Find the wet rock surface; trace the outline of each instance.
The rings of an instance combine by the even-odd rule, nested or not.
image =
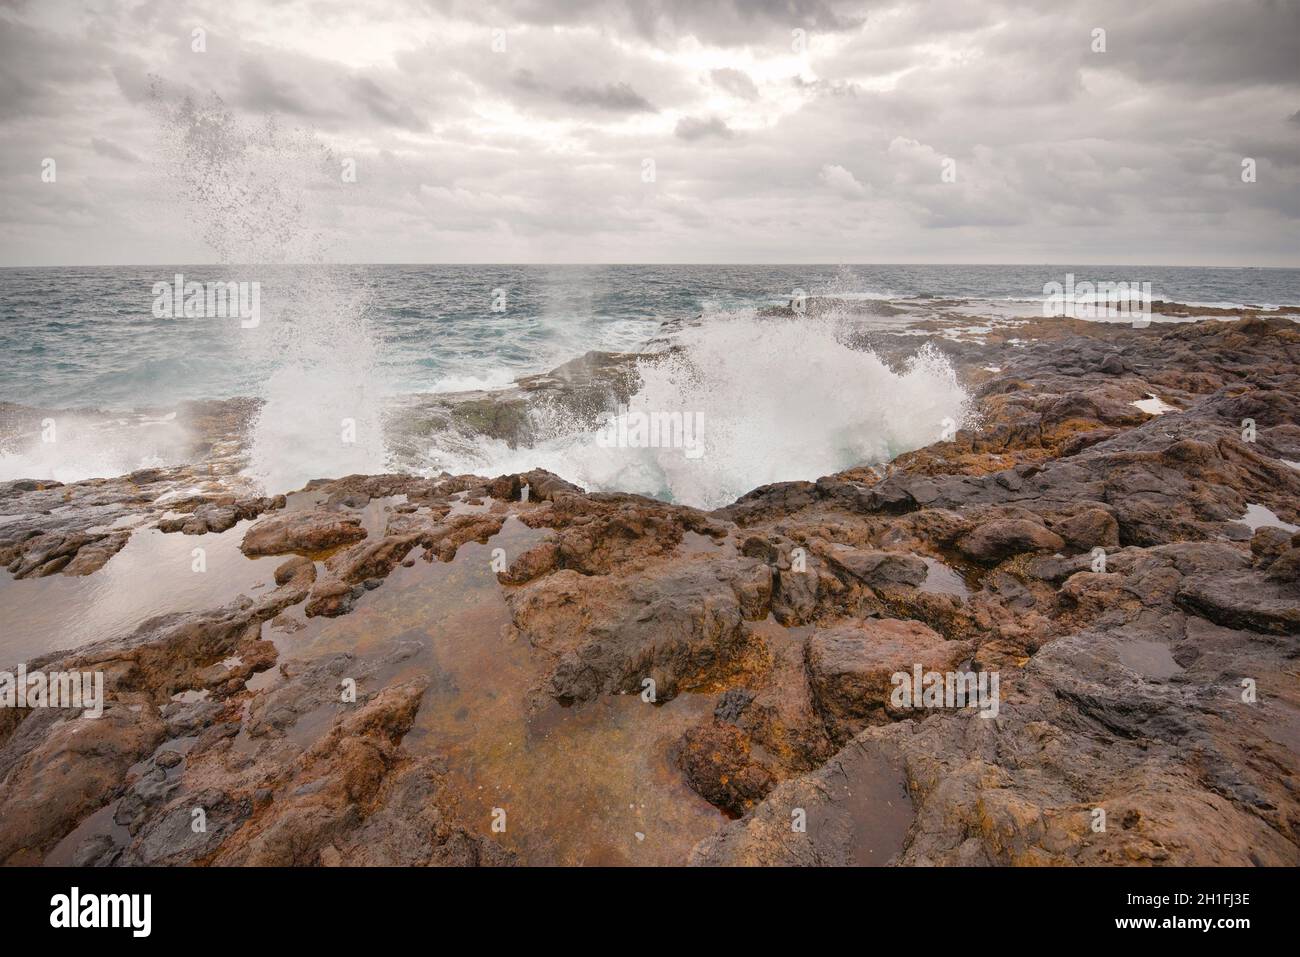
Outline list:
[[[882,466],[760,488],[712,513],[623,494],[590,494],[545,471],[498,477],[381,475],[323,479],[280,498],[184,467],[70,484],[24,481],[0,485],[0,554],[8,597],[51,576],[100,576],[136,535],[234,537],[246,556],[269,555],[265,583],[76,647],[26,660],[27,670],[99,672],[108,699],[101,719],[52,708],[0,708],[0,863],[160,864],[451,865],[569,862],[744,864],[1300,864],[1300,684],[1300,537],[1282,526],[1300,521],[1300,329],[1286,320],[1252,319],[1139,329],[1061,321],[998,334],[952,352],[977,395],[979,425]],[[999,676],[996,707],[897,702],[897,677]],[[580,399],[626,365],[590,357],[564,380]],[[1132,404],[1154,394],[1178,411],[1153,416]],[[606,821],[586,850],[564,835]],[[1250,506],[1266,509],[1277,524],[1244,524]],[[491,400],[478,412],[506,431]]]

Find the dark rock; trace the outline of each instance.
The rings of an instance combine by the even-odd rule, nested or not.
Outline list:
[[[749,737],[734,725],[722,722],[714,722],[689,730],[684,736],[679,747],[678,760],[687,781],[693,789],[712,804],[734,815],[743,814],[766,795],[776,784],[776,778],[763,763],[752,759]]]
[[[992,564],[1019,553],[1028,552],[1055,552],[1065,547],[1065,540],[1042,525],[1025,519],[1000,519],[984,523],[959,541],[958,548],[967,557],[978,562]]]

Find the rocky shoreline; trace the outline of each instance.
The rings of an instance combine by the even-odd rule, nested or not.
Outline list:
[[[60,600],[74,603],[131,550],[186,545],[159,574],[205,582],[197,593],[111,637],[26,658],[26,670],[102,672],[109,700],[99,720],[52,708],[0,708],[0,864],[405,865],[542,863],[1295,865],[1300,862],[1300,681],[1300,326],[1260,316],[1138,329],[1060,319],[1007,323],[952,352],[977,401],[979,425],[889,464],[760,488],[712,513],[626,494],[588,493],[545,471],[503,476],[345,476],[272,497],[240,484],[229,436],[250,413],[236,403],[206,423],[213,462],[64,485],[32,480],[0,484],[0,561],[6,606],[53,581],[72,578]],[[626,361],[594,354],[497,399],[434,400],[483,433],[517,436],[522,399],[548,388],[591,410]],[[915,669],[998,676],[997,709],[898,706],[890,676]],[[887,361],[916,349],[917,337],[875,335],[871,343]],[[256,582],[237,582],[216,566],[256,570]],[[195,547],[214,568],[205,578],[190,567]]]

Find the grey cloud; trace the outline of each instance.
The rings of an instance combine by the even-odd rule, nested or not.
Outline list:
[[[158,66],[159,74],[150,73],[138,58],[125,58],[111,70],[118,89],[129,102],[149,105],[161,95],[176,101],[187,95],[199,101],[211,92],[221,96],[236,109],[259,115],[279,114],[310,123],[324,130],[357,129],[377,126],[418,132],[428,129],[433,102],[426,97],[407,95],[399,73],[359,73],[322,59],[252,46],[226,57],[212,49],[200,56],[182,52],[174,61]]]
[[[140,163],[140,158],[134,153],[105,138],[94,137],[91,141],[91,145],[95,152],[100,155],[130,163]]]
[[[709,3],[698,0],[530,0],[526,2],[483,2],[479,0],[437,0],[431,5],[451,15],[494,26],[522,23],[538,26],[597,26],[616,34],[658,44],[674,44],[688,37],[719,45],[736,46],[761,42],[780,42],[788,49],[792,28],[837,33],[858,29],[865,21],[860,3],[825,0],[718,0]]]
[[[718,68],[710,72],[710,78],[715,85],[734,96],[748,100],[754,100],[758,95],[758,89],[754,82],[744,71],[733,68]]]
[[[274,75],[265,62],[259,57],[243,57],[240,62],[238,72],[238,93],[235,101],[239,106],[256,112],[281,113],[305,117],[317,116],[319,111],[309,103],[308,98],[290,82]]]
[[[626,82],[610,83],[602,85],[575,85],[560,89],[555,88],[539,79],[531,69],[521,67],[511,75],[510,81],[515,90],[578,107],[591,107],[604,111],[631,113],[638,112],[656,112],[656,108]]]
[[[408,104],[400,102],[373,80],[363,75],[352,78],[350,85],[351,92],[376,120],[387,125],[417,131],[426,128],[428,124],[422,120]]]
[[[1180,83],[1199,87],[1261,85],[1300,86],[1300,4],[1278,0],[1247,0],[1241,3],[1226,4],[1207,0],[1160,3],[1157,16],[1147,15],[1126,23],[1117,4],[1113,9],[1119,22],[1107,32],[1108,55],[1116,58],[1118,67],[1146,82]]]
[[[358,183],[339,189],[337,165],[306,185],[319,227],[336,233],[339,259],[564,259],[858,260],[1071,259],[1230,261],[1258,256],[1264,265],[1300,260],[1300,86],[1292,5],[1246,1],[1221,8],[1204,0],[1094,0],[1057,7],[1012,0],[840,3],[535,0],[523,3],[390,1],[368,8],[281,0],[274,30],[260,21],[254,0],[107,5],[84,11],[71,0],[48,0],[0,9],[0,165],[29,172],[44,154],[59,157],[60,185],[33,193],[30,174],[0,182],[0,262],[148,262],[209,255],[203,232],[181,215],[156,215],[168,192],[158,168],[175,142],[176,125],[156,117],[217,94],[234,117],[256,129],[275,113],[358,162]],[[209,28],[209,53],[196,57],[187,48],[191,21]],[[808,29],[812,42],[803,56],[791,56],[790,29]],[[1258,160],[1258,183],[1240,182],[1241,157]],[[1107,29],[1107,53],[1090,52],[1090,30]],[[956,159],[957,182],[939,181],[944,157]],[[492,28],[507,30],[507,50],[490,50]],[[657,181],[642,181],[641,162],[655,159]],[[789,223],[806,224],[792,248]]]
[[[137,104],[145,102],[149,99],[151,90],[151,79],[147,69],[143,64],[131,58],[113,66],[110,71],[117,88],[128,103]]]
[[[838,164],[827,164],[822,167],[819,176],[823,184],[845,198],[850,199],[858,199],[866,197],[868,193],[867,188],[857,180],[851,171]]]
[[[858,84],[849,81],[840,81],[820,79],[808,81],[797,75],[790,78],[790,82],[796,89],[819,96],[856,96],[862,91]]]
[[[701,118],[685,116],[678,121],[675,130],[675,134],[678,138],[688,141],[695,141],[712,137],[728,139],[735,135],[723,120],[717,117]]]
[[[25,24],[0,15],[0,121],[21,117],[49,116],[62,109],[75,108],[74,94],[100,77],[102,68],[96,60],[99,55],[107,55],[98,43],[91,41],[96,57],[87,57],[84,45],[65,36],[36,29]]]
[[[543,93],[547,92],[547,86],[539,81],[531,69],[519,68],[511,76],[511,82],[517,89],[533,93]]]
[[[587,105],[618,112],[656,112],[655,107],[626,82],[606,84],[600,87],[578,86],[570,87],[558,94],[564,102],[582,106]]]

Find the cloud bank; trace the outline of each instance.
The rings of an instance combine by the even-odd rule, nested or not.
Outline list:
[[[151,91],[221,103],[241,118],[306,131],[355,168],[355,189],[320,191],[313,225],[334,234],[330,255],[348,262],[1025,262],[1300,265],[1300,4],[1270,0],[1105,0],[1048,5],[1006,0],[859,3],[542,0],[519,2],[287,0],[276,4],[226,0],[65,3],[30,1],[0,5],[0,265],[203,262],[215,252],[169,197],[163,164],[170,132],[150,107]],[[53,158],[56,181],[41,178]]]

